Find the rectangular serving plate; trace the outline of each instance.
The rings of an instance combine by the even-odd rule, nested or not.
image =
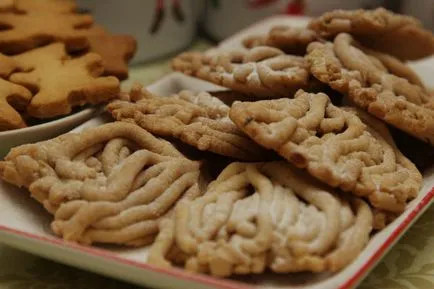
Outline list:
[[[0,242],[13,247],[62,263],[140,285],[158,288],[184,289],[205,288],[223,288],[227,289],[244,288],[267,288],[271,289],[284,288],[310,288],[333,289],[337,288],[346,289],[355,287],[412,224],[428,207],[434,196],[434,167],[425,173],[423,187],[418,197],[409,204],[405,212],[396,220],[386,228],[374,236],[365,249],[354,262],[341,271],[335,274],[265,274],[258,276],[242,277],[235,280],[226,280],[198,274],[189,273],[180,269],[162,269],[146,263],[146,259],[148,248],[123,248],[111,246],[99,247],[90,247],[64,241],[53,235],[49,226],[52,218],[37,202],[30,198],[30,194],[24,189],[19,189],[0,180]],[[186,89],[197,91],[202,90],[215,91],[223,88],[177,73],[173,73],[148,87],[152,92],[164,96]],[[110,117],[102,115],[87,122],[72,131],[79,131],[88,127],[93,127],[110,121]]]

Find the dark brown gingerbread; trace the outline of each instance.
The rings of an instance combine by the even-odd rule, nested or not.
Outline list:
[[[135,54],[137,47],[137,43],[134,37],[127,35],[114,35],[108,32],[102,27],[95,25],[89,31],[88,39],[90,44],[90,51],[98,54],[102,57],[104,65],[104,75],[111,75],[115,76],[121,80],[128,78],[128,63]]]

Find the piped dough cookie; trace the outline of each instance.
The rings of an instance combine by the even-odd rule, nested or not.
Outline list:
[[[154,134],[159,136],[176,138],[203,151],[210,151],[220,155],[227,156],[242,160],[265,160],[272,155],[245,135],[228,117],[230,107],[215,97],[206,92],[195,93],[191,91],[183,91],[178,94],[166,97],[158,96],[144,90],[139,86],[135,86],[130,93],[130,101],[116,100],[107,105],[107,109],[116,120],[133,122]]]
[[[308,28],[294,27],[283,25],[274,26],[270,29],[268,33],[261,35],[253,35],[249,36],[242,40],[242,44],[245,48],[250,49],[257,46],[268,46],[277,48],[283,51],[288,54],[301,55],[301,56],[305,55],[307,46],[312,42],[318,40],[318,36],[316,32]]]
[[[223,50],[215,50],[208,53],[192,52],[185,52],[176,57],[172,62],[172,68],[177,71],[229,88],[232,90],[255,96],[259,98],[287,97],[292,95],[298,88],[308,88],[310,80],[310,75],[307,64],[302,56],[287,55],[282,51],[276,48],[265,46],[258,46],[249,50],[243,49],[239,49],[227,51]]]
[[[190,271],[210,274],[215,276],[224,277],[240,274],[261,274],[268,268],[275,272],[281,273],[310,271],[314,272],[337,271],[352,262],[367,244],[372,227],[372,213],[368,205],[358,197],[342,198],[303,173],[292,168],[286,162],[271,162],[269,163],[231,163],[209,186],[205,194],[193,201],[180,201],[175,209],[175,216],[160,223],[160,232],[149,253],[148,262],[160,266],[166,267],[178,264]]]
[[[28,189],[32,197],[42,204],[54,217],[51,227],[53,232],[67,240],[86,244],[99,243],[124,244],[134,246],[139,246],[151,243],[158,230],[158,224],[163,217],[169,214],[174,204],[181,199],[193,199],[201,194],[199,187],[200,163],[188,160],[168,142],[157,138],[136,125],[122,122],[115,122],[94,128],[90,128],[78,133],[69,133],[53,139],[33,144],[23,145],[12,149],[4,160],[0,162],[0,175],[2,179],[14,185]]]
[[[396,14],[383,8],[379,8],[374,10],[337,10],[327,13],[311,21],[308,27],[317,32],[320,36],[331,39],[341,33],[348,33],[352,35],[359,41],[370,48],[390,54],[403,60],[414,60],[425,57],[430,56],[434,53],[434,36],[431,31],[424,29],[420,21],[413,17]]]
[[[316,42],[309,45],[306,58],[310,66],[310,70],[315,77],[340,92],[347,95],[351,101],[371,114],[405,132],[434,145],[434,98],[425,88],[407,81],[409,77],[403,78],[378,64],[378,59],[364,52],[362,47],[348,34],[342,33],[337,36],[333,43],[320,43]]]
[[[422,176],[413,163],[403,156],[396,147],[386,128],[382,126],[378,132],[375,128],[366,126],[356,114],[333,105],[327,95],[320,93],[316,94],[308,93],[300,90],[293,99],[283,99],[252,102],[237,102],[232,105],[230,116],[234,123],[260,145],[276,151],[287,160],[300,168],[306,169],[311,175],[333,187],[338,187],[343,190],[368,199],[373,206],[379,209],[396,213],[404,211],[407,202],[416,197],[421,186]]]

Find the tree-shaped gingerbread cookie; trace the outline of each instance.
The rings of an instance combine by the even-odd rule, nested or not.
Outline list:
[[[115,77],[100,77],[104,70],[101,58],[98,54],[92,53],[88,53],[80,57],[74,58],[68,55],[65,49],[65,45],[61,43],[56,43],[21,54],[14,57],[18,64],[21,72],[15,73],[10,76],[10,81],[25,86],[35,94],[27,108],[28,113],[33,116],[41,118],[47,118],[71,113],[72,107],[89,103],[95,104],[103,102],[116,96],[119,91],[119,80]]]

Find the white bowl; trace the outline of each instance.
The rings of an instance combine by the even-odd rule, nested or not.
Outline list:
[[[11,148],[22,144],[35,142],[47,139],[52,138],[68,131],[82,123],[90,119],[100,113],[101,108],[97,107],[90,107],[92,108],[87,108],[68,116],[44,123],[24,128],[0,132],[0,158],[2,158],[8,153]]]

